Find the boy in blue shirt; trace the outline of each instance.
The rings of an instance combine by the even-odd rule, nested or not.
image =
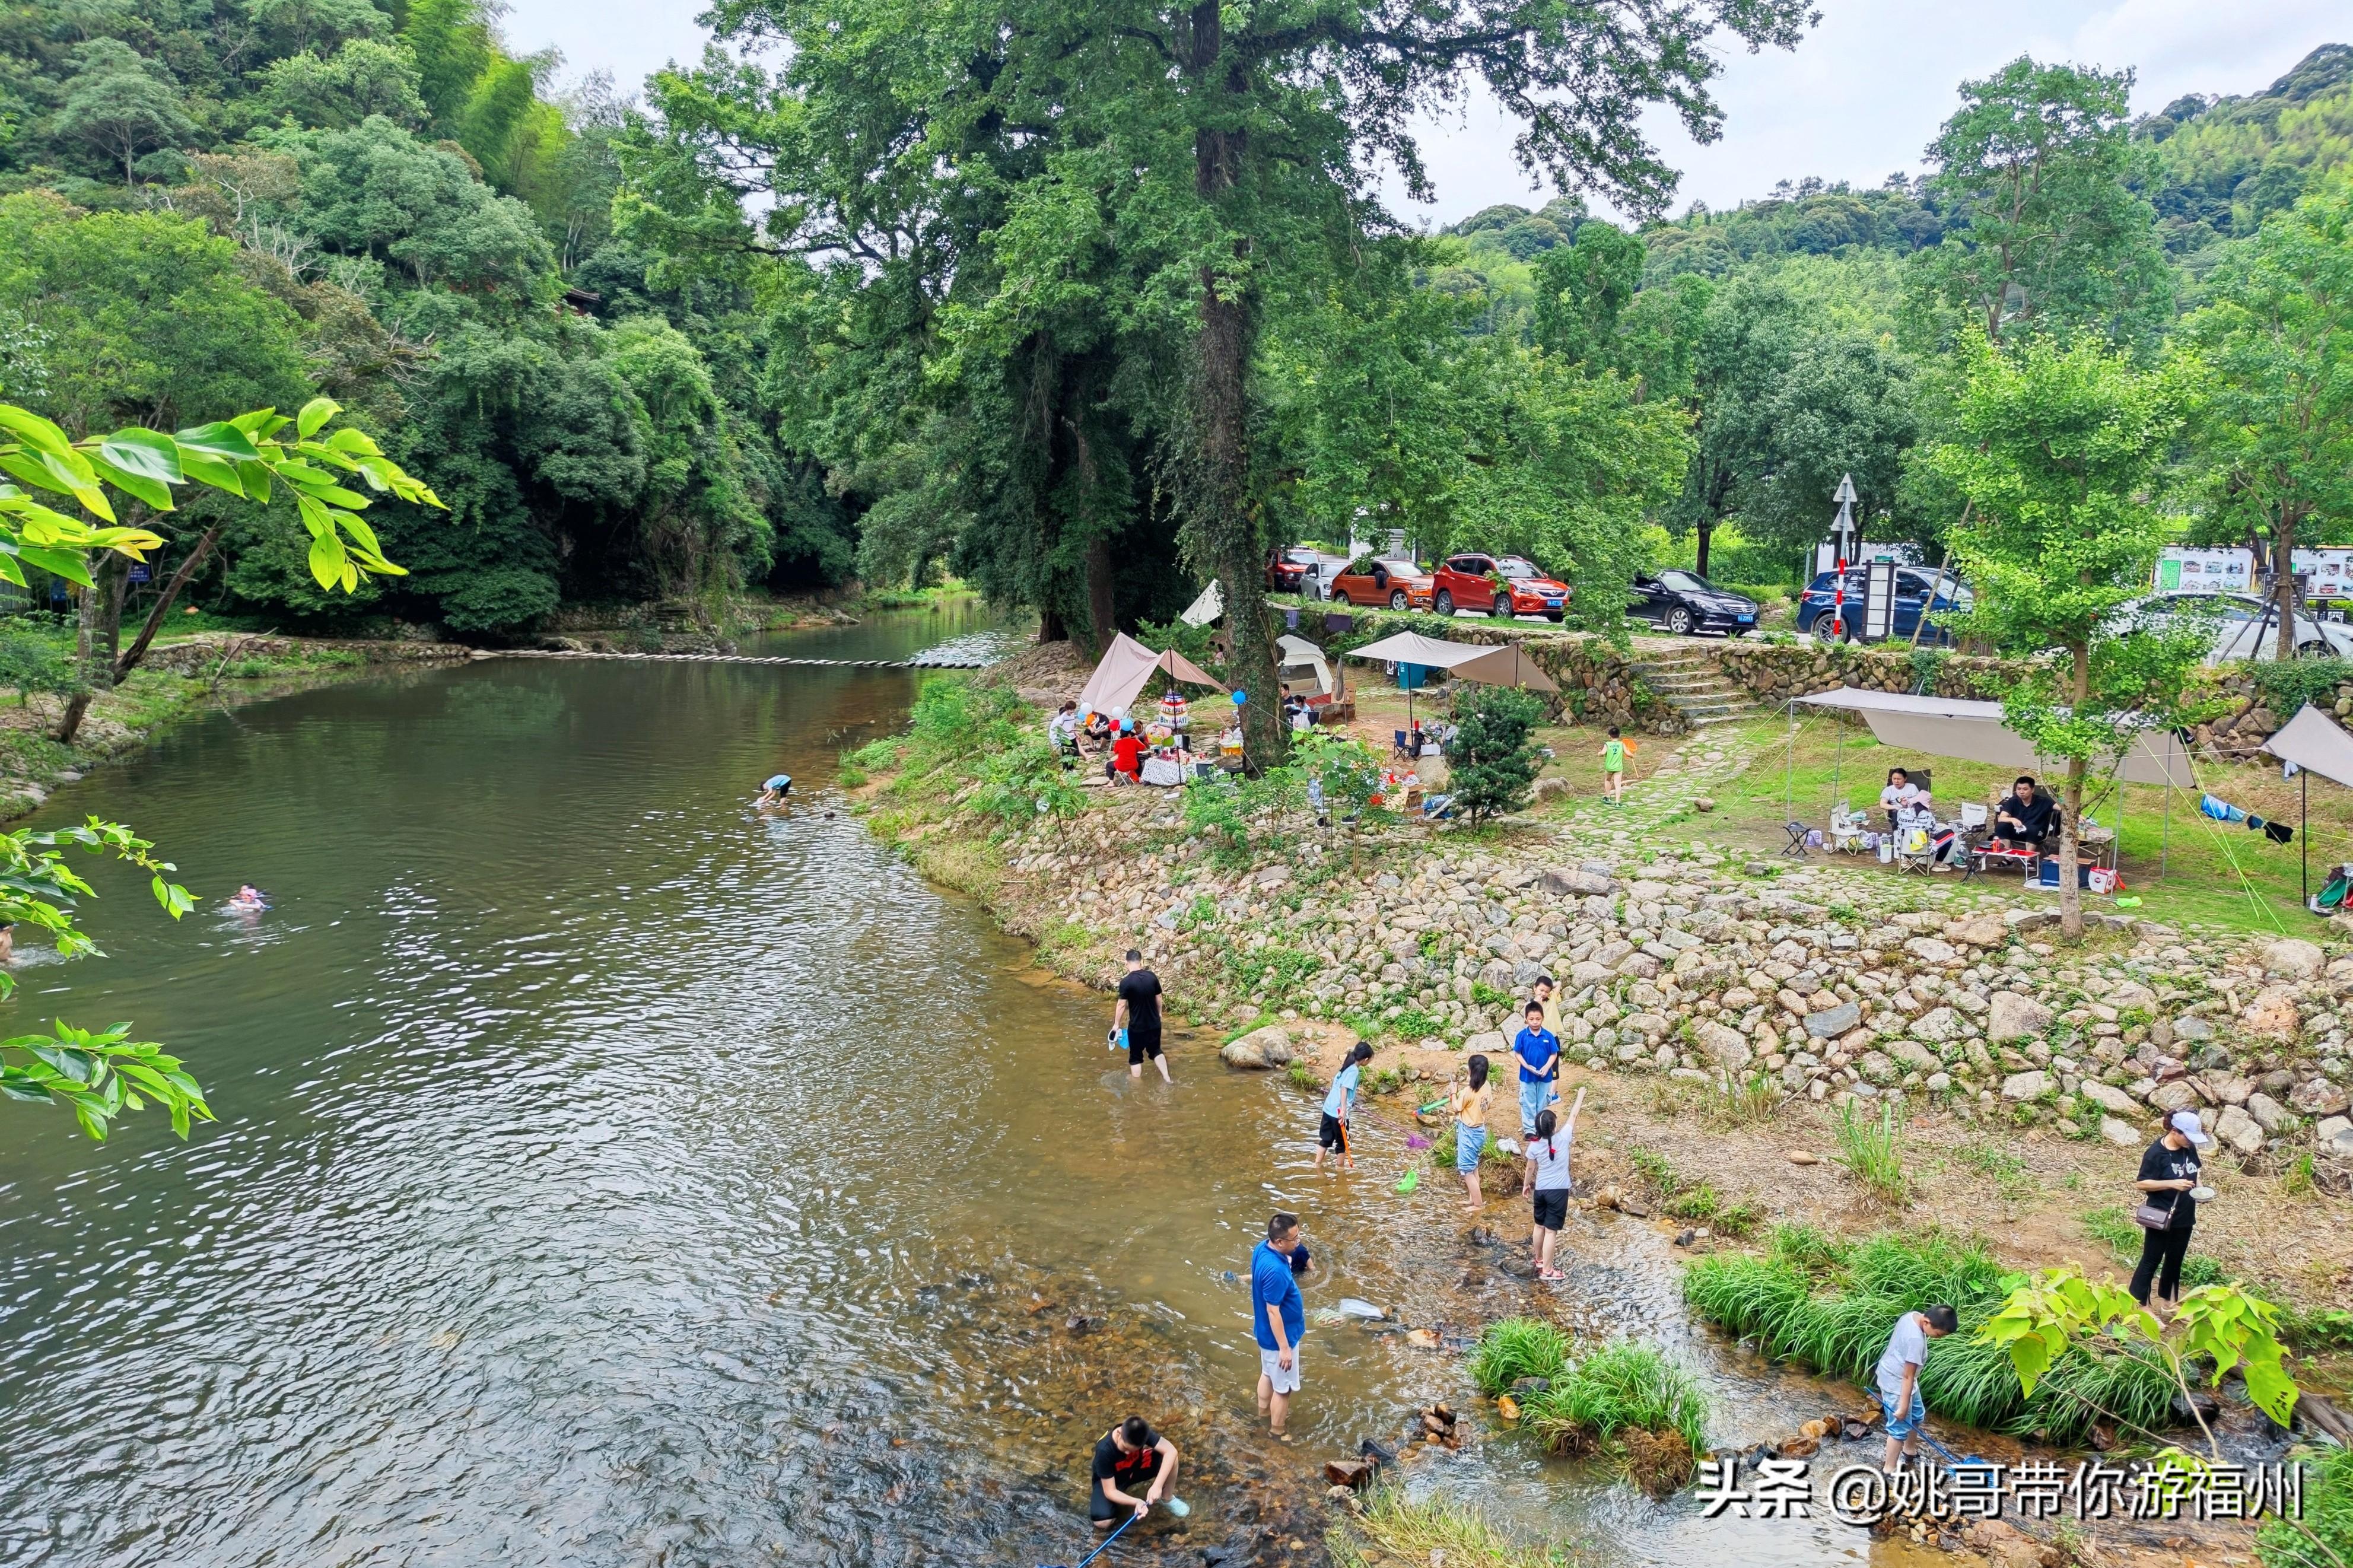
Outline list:
[[[1314,1166],[1320,1172],[1326,1151],[1334,1152],[1337,1168],[1354,1169],[1348,1130],[1359,1087],[1362,1067],[1375,1055],[1370,1044],[1359,1040],[1353,1047],[1343,1067],[1331,1084],[1323,1104]]]
[[[1301,1386],[1298,1350],[1304,1325],[1303,1300],[1288,1259],[1301,1243],[1297,1215],[1278,1210],[1269,1219],[1267,1238],[1254,1248],[1251,1262],[1251,1313],[1255,1342],[1260,1349],[1261,1370],[1257,1385],[1258,1407],[1269,1418],[1271,1434],[1279,1440],[1290,1441],[1285,1431],[1290,1398]]]
[[[1514,1049],[1519,1060],[1520,1105],[1523,1140],[1534,1136],[1536,1117],[1555,1096],[1558,1069],[1559,1047],[1557,1037],[1544,1026],[1543,1004],[1531,1000],[1525,1011],[1525,1026],[1515,1037]]]

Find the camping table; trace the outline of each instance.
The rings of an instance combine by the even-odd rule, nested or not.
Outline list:
[[[1145,759],[1142,764],[1140,776],[1142,784],[1162,787],[1173,787],[1183,784],[1185,776],[1183,763],[1177,757],[1155,755]]]

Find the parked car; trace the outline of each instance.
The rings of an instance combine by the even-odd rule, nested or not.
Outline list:
[[[1303,545],[1271,551],[1267,566],[1266,587],[1269,593],[1302,594],[1315,597],[1323,573],[1322,561],[1316,552]]]
[[[2165,630],[2193,617],[2211,624],[2214,640],[2205,662],[2214,664],[2235,659],[2274,659],[2277,656],[2277,612],[2266,618],[2266,602],[2251,595],[2216,592],[2154,595],[2121,605],[2108,624],[2110,632],[2120,633],[2135,629]],[[2308,657],[2353,658],[2353,626],[2341,622],[2316,620],[2298,612],[2294,621],[2293,642],[2296,654]]]
[[[1330,580],[1330,597],[1348,604],[1396,609],[1426,609],[1431,605],[1433,590],[1432,574],[1410,562],[1367,556],[1347,564]]]
[[[1680,570],[1667,570],[1633,580],[1627,613],[1679,636],[1701,632],[1720,632],[1733,637],[1756,627],[1760,608],[1756,601],[1716,586],[1696,574]]]
[[[1896,573],[1897,598],[1892,635],[1911,642],[1916,635],[1921,647],[1952,646],[1951,632],[1931,622],[1924,626],[1922,617],[1946,612],[1966,613],[1974,604],[1973,591],[1952,574],[1900,566]],[[1822,640],[1859,641],[1862,628],[1861,605],[1867,580],[1865,568],[1854,565],[1846,572],[1842,624],[1832,616],[1836,571],[1817,574],[1799,600],[1796,629]]]
[[[1451,616],[1464,608],[1501,616],[1537,614],[1556,622],[1562,621],[1571,591],[1566,584],[1542,574],[1533,563],[1521,557],[1463,553],[1447,558],[1433,574],[1432,605],[1440,616]]]

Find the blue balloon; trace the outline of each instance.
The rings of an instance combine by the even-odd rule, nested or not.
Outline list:
[[[1238,706],[1243,705],[1246,701],[1246,691],[1237,689],[1231,695],[1231,699],[1234,704]]]

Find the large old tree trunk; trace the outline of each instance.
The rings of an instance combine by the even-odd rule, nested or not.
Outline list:
[[[2295,658],[2295,578],[2292,560],[2302,510],[2291,504],[2281,505],[2274,528],[2274,585],[2278,623],[2275,646],[2275,657],[2282,661]]]
[[[1287,749],[1276,691],[1274,651],[1264,598],[1260,530],[1250,501],[1247,374],[1256,322],[1256,301],[1250,283],[1204,267],[1193,386],[1192,519],[1206,557],[1221,584],[1232,651],[1229,671],[1250,698],[1243,709],[1246,758],[1254,769],[1280,763]],[[1202,126],[1196,130],[1196,194],[1214,206],[1225,203],[1240,183],[1247,133],[1236,128]],[[1204,0],[1192,10],[1190,66],[1201,113],[1209,118],[1219,96],[1242,85],[1230,78],[1218,79],[1223,46],[1219,0]],[[1236,257],[1247,263],[1248,241],[1237,239]]]

